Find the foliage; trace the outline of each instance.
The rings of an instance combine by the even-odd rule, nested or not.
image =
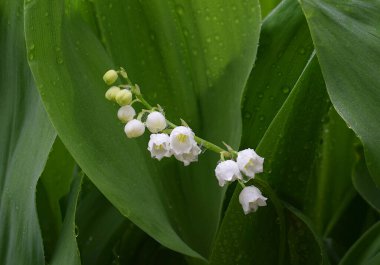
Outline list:
[[[359,0],[286,0],[280,1],[238,0],[165,0],[138,1],[62,0],[0,0],[0,92],[0,119],[3,125],[0,130],[0,264],[258,264],[375,264],[379,263],[380,155],[380,75],[380,30],[380,2]],[[232,184],[227,188],[219,188],[214,172],[219,156],[206,149],[198,161],[186,167],[173,159],[154,161],[147,150],[148,134],[138,139],[127,139],[116,116],[117,104],[107,104],[104,97],[107,88],[101,77],[108,69],[125,67],[129,75],[141,88],[147,100],[163,107],[167,118],[179,123],[180,118],[186,121],[197,135],[218,145],[224,142],[235,149],[254,148],[265,160],[263,174],[258,175],[254,182],[268,199],[268,205],[249,215],[244,214],[239,203],[240,186]]]

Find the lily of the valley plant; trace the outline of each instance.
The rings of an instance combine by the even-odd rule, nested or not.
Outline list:
[[[165,157],[169,157],[173,156],[187,167],[190,163],[198,161],[198,157],[202,152],[202,148],[213,151],[220,155],[220,160],[215,169],[215,174],[219,184],[222,187],[229,183],[237,180],[243,188],[239,196],[239,200],[245,214],[256,211],[259,206],[267,206],[266,202],[267,198],[263,196],[260,190],[253,185],[248,186],[244,185],[250,180],[255,178],[255,174],[263,172],[263,168],[264,158],[260,157],[253,149],[246,149],[238,152],[232,149],[229,145],[225,144],[227,150],[220,147],[195,135],[195,134],[186,122],[181,119],[182,125],[178,126],[165,118],[165,114],[163,108],[159,105],[154,107],[144,99],[143,95],[139,86],[132,83],[124,69],[122,68],[117,71],[112,69],[107,71],[102,78],[107,85],[113,85],[118,79],[120,75],[127,83],[109,87],[105,94],[106,99],[117,103],[120,107],[116,115],[120,121],[126,124],[124,128],[125,133],[128,138],[135,138],[144,134],[146,126],[151,133],[147,148],[151,154],[151,157],[160,160]],[[141,103],[145,108],[140,111],[135,119],[136,112],[132,105],[136,103]]]

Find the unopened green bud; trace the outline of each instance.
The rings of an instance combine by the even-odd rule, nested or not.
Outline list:
[[[132,94],[129,90],[125,89],[121,89],[116,95],[115,99],[117,103],[121,106],[129,105],[132,101]]]
[[[103,79],[104,81],[107,85],[111,85],[118,79],[118,75],[116,71],[114,70],[109,70],[104,74]]]
[[[113,86],[107,90],[105,94],[106,99],[112,101],[114,101],[116,96],[120,91],[120,88],[115,86]]]

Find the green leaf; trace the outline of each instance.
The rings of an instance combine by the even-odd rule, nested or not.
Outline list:
[[[314,227],[311,221],[298,210],[290,205],[285,204],[288,210],[287,215],[287,225],[288,229],[287,234],[288,238],[289,258],[289,264],[306,264],[310,265],[315,264],[330,264],[321,239],[314,230]]]
[[[356,157],[355,144],[358,141],[353,132],[348,128],[346,124],[333,108],[331,108],[327,117],[322,122],[324,123],[321,144],[316,161],[315,177],[311,178],[311,183],[309,184],[304,212],[313,222],[316,231],[319,235],[328,236],[338,220],[351,202],[356,193],[353,187],[351,179],[352,172]]]
[[[49,260],[57,242],[61,228],[62,222],[62,216],[60,204],[60,200],[69,192],[71,182],[74,171],[75,162],[66,149],[58,137],[57,137],[54,143],[44,170],[37,185],[37,207],[44,245],[45,259]]]
[[[0,129],[0,264],[8,265],[19,264],[34,264],[39,265],[44,264],[44,256],[42,239],[39,226],[35,202],[35,194],[37,182],[42,172],[50,150],[55,138],[56,134],[47,117],[34,84],[27,62],[24,37],[23,18],[22,14],[23,6],[23,1],[0,1],[0,8],[0,95],[0,121],[2,125]]]
[[[191,256],[207,256],[219,222],[224,191],[218,187],[214,177],[213,169],[218,157],[203,155],[199,164],[184,168],[175,161],[153,161],[146,150],[147,138],[128,140],[123,134],[122,125],[117,122],[115,115],[117,108],[104,100],[105,86],[100,78],[108,68],[127,65],[129,76],[138,83],[149,100],[164,106],[168,118],[184,118],[196,132],[215,142],[225,141],[234,146],[238,145],[241,131],[240,104],[242,91],[255,58],[260,22],[258,1],[229,1],[231,8],[227,9],[228,4],[217,1],[153,1],[147,2],[131,1],[94,2],[101,38],[97,38],[93,23],[86,24],[91,18],[80,18],[84,13],[79,5],[70,5],[70,1],[33,0],[25,3],[26,17],[26,35],[30,64],[49,115],[63,142],[80,166],[99,189],[120,212],[158,241],[168,247]],[[209,102],[210,98],[214,99],[211,110]]]
[[[285,0],[264,20],[260,37],[260,44],[256,63],[250,75],[246,88],[244,100],[242,105],[243,127],[242,148],[249,147],[256,147],[260,141],[270,124],[288,96],[297,81],[310,57],[313,50],[312,42],[308,27],[300,6],[296,0]]]
[[[380,211],[380,190],[375,184],[369,173],[368,169],[365,163],[364,157],[361,155],[355,167],[352,177],[352,181],[355,188],[358,192],[372,207],[378,211]]]
[[[71,189],[68,200],[66,212],[59,240],[58,241],[52,259],[50,263],[52,265],[80,265],[81,263],[80,256],[76,240],[76,233],[75,216],[78,198],[81,189],[81,185],[83,177],[83,173],[79,173],[78,175],[74,177],[71,187]]]
[[[264,171],[264,176],[258,178],[262,179],[259,184],[265,179],[276,192],[284,199],[293,203],[302,209],[307,195],[307,187],[313,172],[313,161],[319,141],[322,124],[321,119],[326,115],[329,104],[322,77],[316,57],[313,56],[281,109],[272,122],[258,147],[257,152],[265,158]],[[269,197],[268,202],[275,204],[275,213],[271,207],[259,209],[257,213],[245,217],[238,200],[238,195],[241,189],[238,185],[235,191],[223,221],[214,252],[213,258],[214,264],[232,264],[244,257],[242,264],[250,264],[255,261],[259,264],[303,264],[305,257],[301,250],[286,249],[284,229],[288,229],[288,245],[296,244],[304,247],[310,256],[309,250],[316,251],[313,255],[320,258],[314,261],[323,263],[320,249],[315,247],[315,240],[306,239],[296,234],[296,229],[290,225],[297,226],[298,221],[294,224],[291,219],[287,222],[276,194],[264,186],[263,191],[264,195]],[[225,250],[229,248],[228,261],[219,258]],[[250,233],[245,236],[240,235],[246,231]],[[289,255],[290,261],[285,257],[285,252]],[[268,210],[272,217],[268,218]],[[263,241],[263,235],[268,237]],[[269,254],[268,249],[272,250]]]
[[[356,133],[364,144],[367,165],[372,177],[377,185],[380,185],[380,133],[379,129],[380,123],[379,115],[380,111],[380,80],[378,72],[380,65],[380,48],[379,43],[380,33],[378,27],[380,23],[380,1],[353,0],[300,0],[307,18],[329,94],[332,102],[337,111]]]
[[[378,264],[374,261],[380,260],[379,259],[378,255],[380,251],[380,221],[372,227],[354,244],[343,258],[339,264],[340,265],[355,265],[360,264],[367,265],[371,265]]]
[[[281,1],[282,0],[260,0],[260,4],[262,17],[266,17]]]

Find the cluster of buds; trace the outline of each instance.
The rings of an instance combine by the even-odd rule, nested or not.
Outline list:
[[[148,144],[148,149],[152,157],[160,160],[165,157],[169,157],[173,156],[187,167],[190,163],[198,161],[198,157],[201,152],[200,145],[204,148],[217,152],[221,155],[221,162],[219,162],[215,170],[215,174],[220,186],[237,180],[244,187],[239,196],[239,201],[243,208],[245,214],[256,211],[259,206],[265,206],[267,198],[265,198],[257,187],[253,186],[244,186],[246,182],[255,177],[255,174],[262,172],[264,159],[256,154],[252,148],[237,152],[227,145],[228,151],[196,136],[189,126],[182,120],[182,126],[177,126],[167,120],[161,106],[153,107],[143,98],[138,85],[134,84],[130,81],[126,72],[122,67],[119,71],[109,70],[104,74],[103,79],[107,85],[111,86],[105,94],[106,99],[117,103],[120,107],[117,113],[118,119],[125,124],[124,130],[127,138],[135,138],[144,134],[146,128],[150,131],[151,135]],[[143,109],[137,114],[132,105],[136,102],[143,104],[146,109]],[[128,83],[117,86],[113,85],[118,79],[120,74]],[[225,157],[230,157],[231,159],[225,161]]]
[[[136,112],[132,105],[133,103],[138,102],[142,103],[143,99],[138,86],[130,83],[126,85],[112,86],[108,89],[105,95],[106,99],[113,101],[120,105],[117,115],[120,121],[126,124],[124,128],[125,133],[128,138],[135,138],[144,134],[146,127],[151,133],[147,149],[151,152],[151,157],[160,160],[165,157],[169,157],[174,156],[177,160],[182,161],[186,167],[191,163],[198,160],[198,156],[201,152],[201,148],[198,145],[195,139],[195,135],[184,121],[182,126],[176,126],[166,120],[163,109],[158,105],[157,107],[145,106],[149,109],[142,109],[135,120]],[[118,79],[119,73],[129,81],[125,71],[122,69],[119,71],[111,70],[107,71],[103,78],[106,84],[111,85]],[[144,120],[144,114],[148,114]],[[136,98],[133,98],[134,94]]]

